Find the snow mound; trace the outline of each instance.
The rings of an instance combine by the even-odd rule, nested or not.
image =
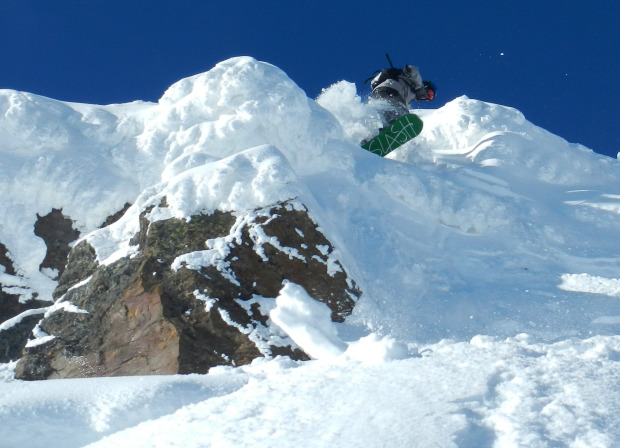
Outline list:
[[[381,337],[375,333],[370,334],[370,335],[363,337],[356,341],[350,343],[346,351],[345,356],[347,359],[372,364],[379,364],[390,361],[404,359],[410,356],[409,349],[406,345],[390,337]]]
[[[195,164],[191,161],[197,152],[218,158],[223,158],[252,147],[269,144],[278,148],[302,174],[318,170],[323,170],[331,155],[325,146],[330,139],[340,137],[340,130],[336,123],[321,118],[325,113],[306,97],[305,93],[278,68],[247,57],[240,57],[221,63],[208,72],[184,79],[170,87],[160,100],[156,113],[148,121],[143,134],[139,137],[139,145],[142,150],[151,154],[163,153],[164,165],[180,166],[186,169]]]
[[[277,325],[298,345],[311,357],[315,359],[332,359],[341,355],[347,346],[339,339],[336,329],[331,321],[331,311],[325,304],[318,302],[311,297],[307,293],[301,286],[291,283],[286,283],[276,301],[276,307],[270,313],[270,318]]]

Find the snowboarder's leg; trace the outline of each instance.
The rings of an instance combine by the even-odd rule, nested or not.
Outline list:
[[[377,108],[383,123],[383,128],[389,127],[392,123],[402,116],[408,114],[409,111],[407,106],[396,90],[389,88],[379,88],[372,92],[371,99],[376,102]]]

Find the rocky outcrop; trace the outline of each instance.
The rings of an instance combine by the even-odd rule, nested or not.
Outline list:
[[[30,293],[24,296],[8,292],[12,290],[11,284],[0,284],[0,364],[18,359],[21,355],[32,329],[40,319],[45,307],[51,306],[51,302],[38,299],[36,293]],[[73,223],[70,218],[65,217],[60,209],[53,209],[49,214],[42,216],[38,215],[34,227],[34,234],[42,238],[47,247],[46,255],[40,266],[40,270],[53,278],[57,278],[64,270],[70,250],[70,243],[76,240],[79,236],[79,232],[73,228]],[[15,284],[19,285],[23,283],[14,266],[8,250],[4,244],[0,243],[0,273],[6,274],[5,279],[13,279]]]
[[[0,289],[0,363],[5,363],[19,359],[25,346],[29,336],[33,328],[40,319],[44,308],[51,303],[33,299],[22,304],[19,300],[20,296],[13,294],[8,294]],[[39,312],[33,312],[37,310],[42,310]]]
[[[67,289],[66,284],[84,277],[85,273],[93,273],[98,264],[94,261],[94,252],[90,246],[82,245],[72,249],[72,245],[81,235],[74,227],[73,221],[63,214],[62,209],[53,209],[47,215],[37,214],[37,219],[34,225],[34,234],[42,239],[46,246],[46,254],[39,267],[41,272],[55,280],[62,275],[62,282],[54,292],[54,297],[59,298]],[[19,359],[33,329],[52,302],[51,300],[39,300],[36,292],[29,292],[25,287],[20,289],[28,293],[22,295],[10,293],[12,289],[10,284],[0,284],[0,364]],[[24,283],[22,278],[17,273],[8,249],[0,241],[0,274],[4,269],[5,279],[14,278],[14,284],[20,285]],[[126,212],[130,205],[126,203],[123,208],[106,219],[101,226],[102,228],[115,222]],[[74,260],[71,264],[71,272],[65,273],[70,253]]]
[[[311,296],[330,307],[333,321],[342,321],[351,311],[360,293],[336,256],[332,245],[310,217],[304,205],[288,202],[238,216],[225,212],[193,215],[188,221],[173,218],[151,222],[148,218],[150,209],[140,215],[140,230],[130,242],[138,248],[137,254],[106,265],[98,265],[94,248],[85,240],[73,248],[55,294],[58,300],[36,327],[37,339],[30,341],[16,369],[16,377],[27,380],[94,376],[202,373],[217,365],[241,365],[263,355],[287,355],[297,359],[307,359],[307,355],[270,325],[268,314],[284,282],[288,280],[304,287]]]
[[[5,274],[14,275],[16,274],[13,263],[9,256],[9,253],[5,245],[0,242],[0,264],[4,269]]]
[[[72,220],[64,216],[61,209],[53,209],[50,213],[44,216],[37,215],[37,220],[34,227],[34,234],[42,238],[47,247],[46,255],[39,267],[40,271],[46,269],[54,278],[58,278],[62,273],[67,263],[68,256],[71,249],[70,244],[79,238],[80,234],[73,226]]]

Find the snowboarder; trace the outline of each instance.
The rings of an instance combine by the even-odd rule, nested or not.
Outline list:
[[[393,67],[381,70],[374,78],[370,78],[372,91],[370,102],[377,102],[383,123],[383,128],[387,128],[391,124],[400,117],[409,113],[409,104],[414,100],[418,101],[422,100],[431,101],[435,98],[435,85],[429,81],[423,81],[417,67],[409,65],[405,65],[404,69],[395,68]],[[388,61],[392,64],[388,55]]]

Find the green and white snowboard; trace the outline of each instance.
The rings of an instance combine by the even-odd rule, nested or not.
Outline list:
[[[422,131],[423,123],[421,119],[416,114],[409,114],[403,116],[398,119],[389,127],[367,142],[362,145],[362,148],[380,156],[384,156],[415,137]]]

